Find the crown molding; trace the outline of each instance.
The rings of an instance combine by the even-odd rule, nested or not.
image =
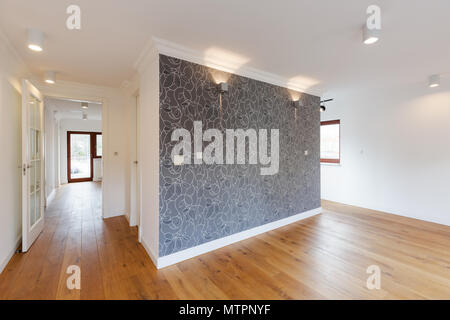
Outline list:
[[[133,67],[141,73],[150,61],[152,61],[161,54],[198,64],[222,71],[264,82],[286,88],[303,93],[311,94],[319,97],[322,93],[321,91],[303,87],[301,84],[296,84],[287,78],[245,65],[240,67],[236,70],[218,57],[211,56],[205,57],[205,55],[200,52],[183,46],[166,40],[155,37],[153,37],[146,45],[139,56]]]

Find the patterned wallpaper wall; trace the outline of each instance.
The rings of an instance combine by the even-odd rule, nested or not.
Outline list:
[[[299,108],[295,120],[291,94],[287,89],[236,75],[223,73],[203,66],[160,54],[160,224],[159,257],[163,256],[306,211],[320,207],[320,130],[319,97],[302,94],[300,99],[304,106]],[[171,133],[178,128],[184,128],[190,131],[193,138],[193,121],[203,121],[203,131],[210,128],[227,129],[279,129],[280,166],[278,175],[261,176],[259,165],[190,165],[174,166],[171,157],[171,151],[176,142],[171,142]],[[223,95],[222,120],[219,116],[219,96],[213,75],[228,77],[229,92]],[[305,156],[305,149],[310,153]]]

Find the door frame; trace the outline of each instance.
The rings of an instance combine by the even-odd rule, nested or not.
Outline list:
[[[97,155],[96,150],[97,143],[96,142],[96,135],[102,135],[102,132],[75,131],[67,131],[67,173],[68,183],[72,183],[85,182],[93,181],[94,165],[94,159],[100,159],[103,157]],[[86,178],[72,179],[71,176],[71,138],[70,140],[71,135],[77,135],[75,134],[90,135],[90,177]]]
[[[50,85],[43,83],[39,87],[43,97],[68,100],[96,102],[101,104],[102,114],[102,173],[102,216],[103,218],[107,217],[106,213],[111,211],[109,201],[106,190],[109,183],[108,179],[109,175],[109,166],[110,162],[109,149],[109,131],[108,125],[110,102],[112,98],[110,93],[103,90],[98,91],[98,88],[90,85],[64,85],[59,86],[56,84]],[[58,130],[58,141],[59,147],[64,137],[59,127]],[[58,171],[59,181],[58,187],[61,186],[61,182],[60,171]]]

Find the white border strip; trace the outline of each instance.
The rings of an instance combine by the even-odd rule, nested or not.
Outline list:
[[[313,216],[321,213],[322,209],[320,206],[319,208],[311,210],[292,216],[244,231],[222,238],[205,243],[198,246],[194,247],[171,254],[157,259],[157,269],[160,269],[200,255],[220,248],[231,244],[281,227]],[[142,243],[146,249],[150,256],[152,256],[147,248],[144,241]]]

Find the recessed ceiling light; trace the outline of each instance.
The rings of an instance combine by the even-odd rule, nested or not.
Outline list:
[[[39,52],[43,51],[43,34],[40,30],[36,29],[29,29],[28,32],[28,48],[33,51]]]
[[[380,33],[378,29],[368,29],[367,25],[365,24],[363,27],[363,42],[368,45],[376,43],[379,39],[380,37]]]
[[[436,74],[438,75],[431,75],[429,78],[429,86],[430,88],[439,87],[440,85],[440,75]]]
[[[53,84],[55,83],[55,72],[53,71],[48,71],[45,73],[45,77],[44,79],[46,83]]]

